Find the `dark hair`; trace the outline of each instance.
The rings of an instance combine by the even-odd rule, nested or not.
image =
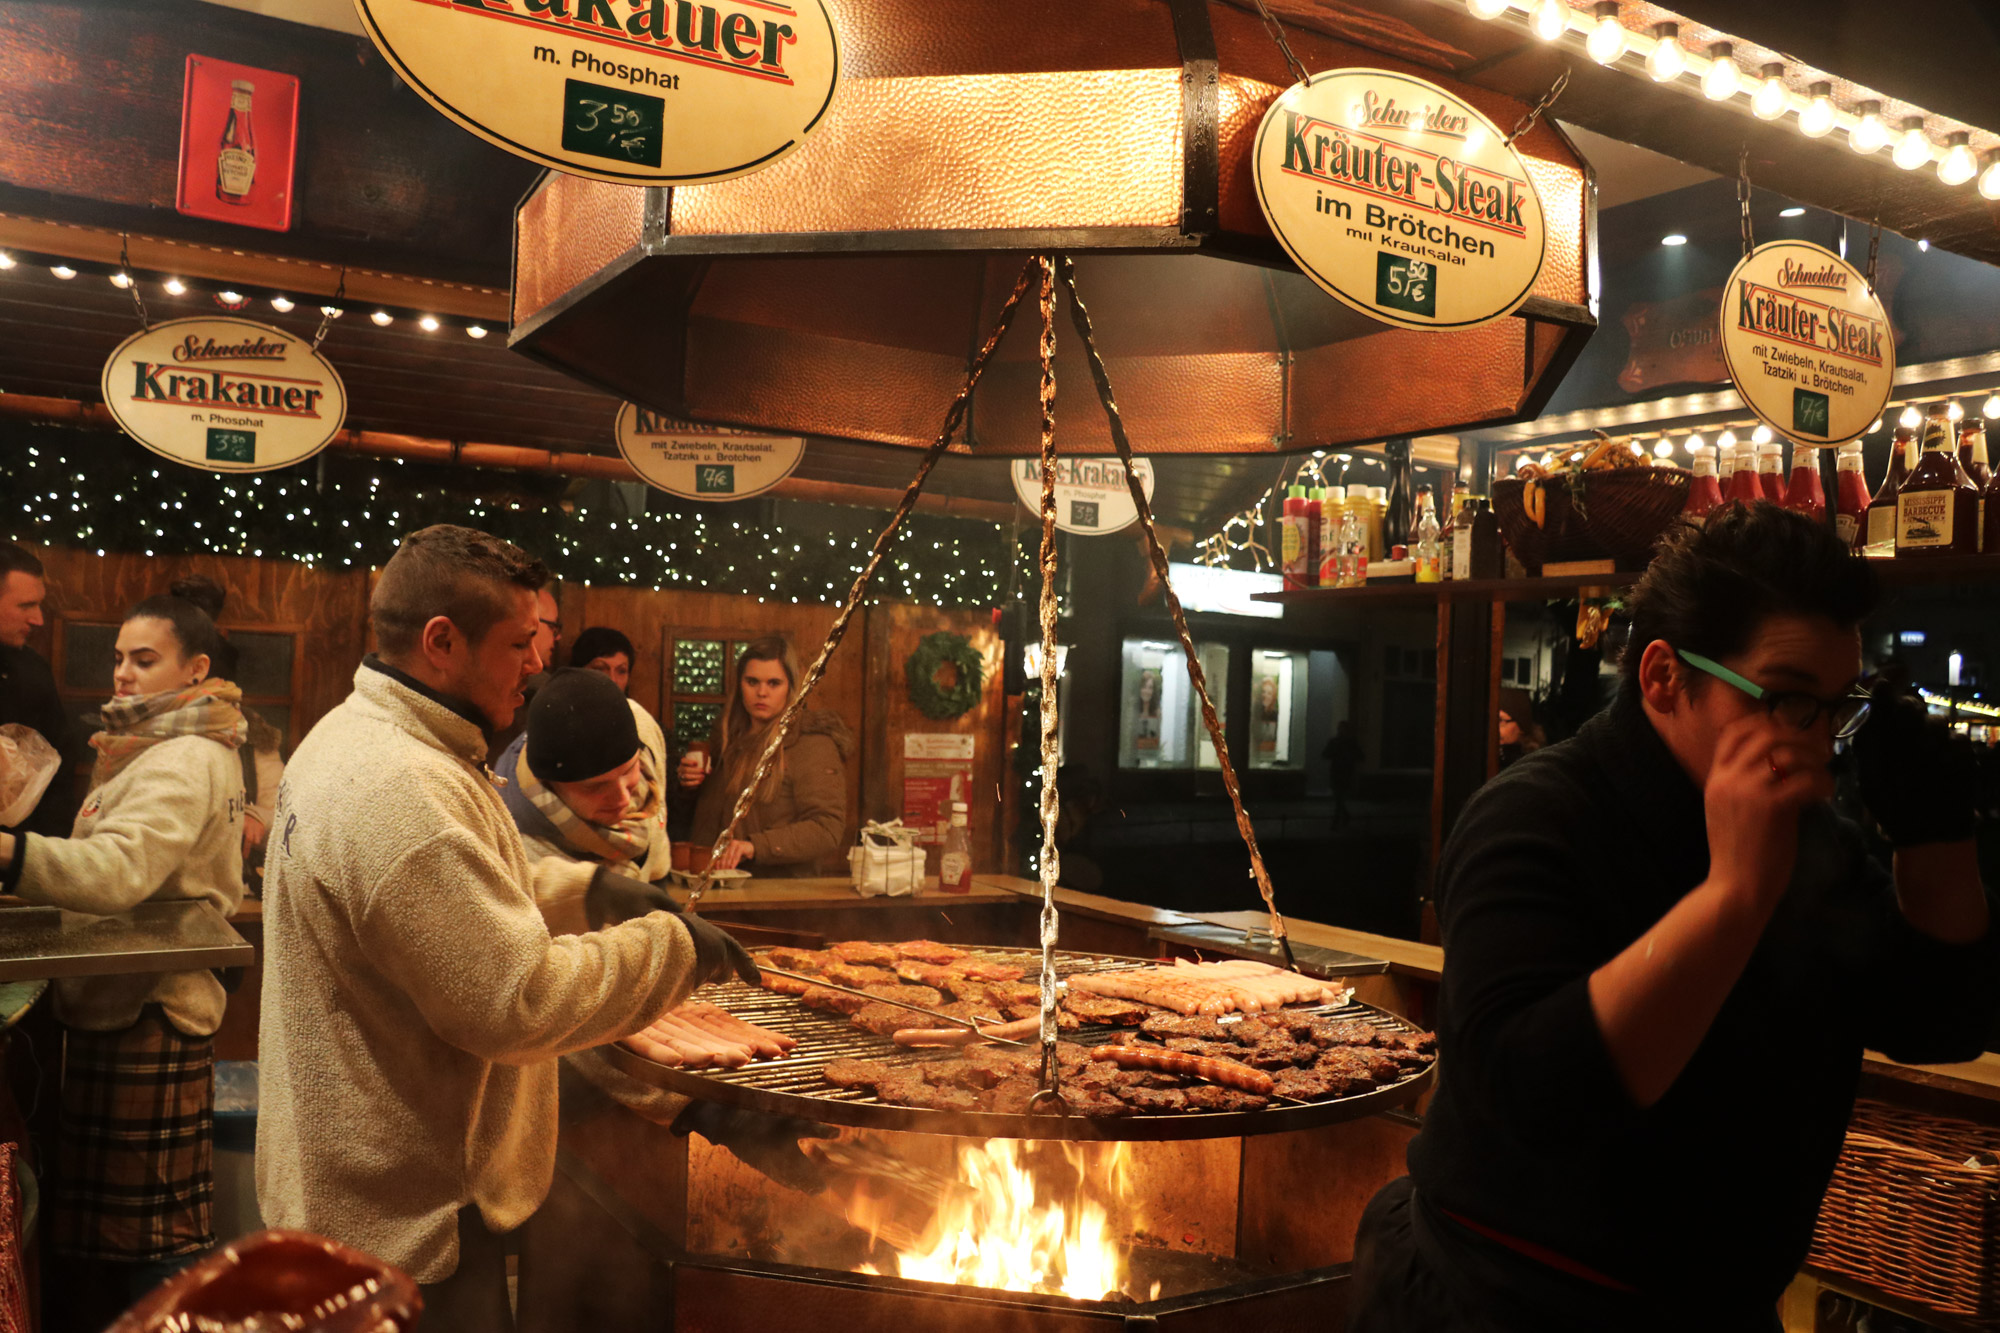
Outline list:
[[[617,629],[604,626],[593,626],[582,629],[573,644],[570,655],[570,666],[583,668],[595,659],[621,653],[627,657],[628,665],[636,663],[636,656],[631,640]]]
[[[1626,681],[1636,681],[1644,649],[1656,639],[1721,661],[1746,649],[1767,617],[1790,614],[1824,617],[1841,626],[1857,626],[1879,603],[1878,575],[1823,523],[1768,502],[1733,503],[1712,511],[1705,525],[1680,524],[1662,538],[1649,569],[1625,599],[1632,631],[1621,665]]]
[[[165,594],[146,598],[131,608],[123,619],[127,622],[139,619],[159,619],[168,622],[185,660],[202,655],[209,657],[211,674],[217,674],[216,665],[223,651],[221,637],[212,620],[201,607],[182,597]]]
[[[219,621],[226,602],[227,590],[219,581],[205,575],[191,574],[175,580],[170,584],[170,593],[198,606],[213,620]]]
[[[548,582],[547,568],[513,544],[474,529],[450,525],[434,525],[408,535],[382,571],[370,601],[370,616],[380,654],[391,659],[414,652],[425,623],[443,615],[473,642],[479,642],[508,612],[509,593],[516,588],[534,592]]]
[[[38,578],[44,577],[44,566],[38,558],[24,548],[12,542],[0,542],[0,581],[9,574],[19,572]]]

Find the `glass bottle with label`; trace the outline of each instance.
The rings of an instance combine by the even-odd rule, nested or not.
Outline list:
[[[1417,516],[1410,442],[1406,439],[1392,439],[1383,444],[1383,454],[1389,477],[1382,526],[1373,536],[1372,552],[1378,559],[1386,555],[1388,545],[1410,544]]]
[[[1869,554],[1884,555],[1893,554],[1896,537],[1896,497],[1915,460],[1916,440],[1913,429],[1899,425],[1895,430],[1890,451],[1889,463],[1883,482],[1874,495],[1867,510],[1864,548]]]
[[[1368,544],[1368,523],[1361,509],[1351,502],[1343,514],[1339,543],[1340,553],[1339,587],[1355,587],[1365,585],[1369,557]]]
[[[1704,449],[1694,455],[1692,467],[1694,476],[1682,514],[1683,518],[1697,522],[1704,522],[1711,511],[1724,502],[1717,474],[1716,458]]]
[[[218,149],[216,191],[218,199],[231,204],[244,204],[252,188],[256,166],[256,153],[251,118],[251,105],[255,85],[248,81],[232,81],[229,109]]]
[[[1724,488],[1724,499],[1730,501],[1738,501],[1747,504],[1766,498],[1757,472],[1758,462],[1756,447],[1746,443],[1737,446],[1733,455],[1732,470]]]
[[[1414,581],[1420,583],[1434,583],[1442,580],[1442,559],[1440,545],[1441,526],[1438,519],[1431,491],[1426,487],[1419,490],[1419,516],[1415,533],[1417,540],[1413,552],[1415,565]]]
[[[1793,447],[1793,464],[1789,481],[1782,503],[1785,508],[1805,513],[1818,522],[1825,522],[1826,500],[1819,474],[1817,450],[1809,446],[1795,443]]]
[[[1958,462],[1949,426],[1941,414],[1934,414],[1925,424],[1921,457],[1904,481],[1897,494],[1895,552],[1899,558],[1955,554],[1975,554],[1978,550],[1979,494]]]
[[[1762,497],[1774,503],[1782,504],[1785,497],[1782,445],[1774,441],[1755,446],[1757,474]]]
[[[1305,551],[1303,578],[1305,586],[1318,587],[1318,573],[1320,562],[1320,540],[1325,492],[1323,488],[1311,487],[1306,489],[1303,532]]]
[[[1983,541],[1986,496],[1991,487],[1993,476],[1988,463],[1985,426],[1983,421],[1977,418],[1969,418],[1960,424],[1958,434],[1958,455],[1960,464],[1980,494],[1980,528],[1982,535],[1981,550],[1991,550]]]
[[[1340,586],[1340,533],[1345,512],[1347,488],[1343,486],[1333,486],[1322,490],[1320,531],[1318,546],[1320,562],[1317,574],[1317,586],[1329,588]]]
[[[967,893],[971,886],[971,849],[969,827],[969,804],[964,802],[952,802],[949,825],[939,864],[940,887],[944,892]]]
[[[1488,499],[1482,496],[1478,501],[1471,526],[1471,549],[1470,554],[1471,576],[1477,579],[1498,579],[1504,574],[1505,548],[1497,516],[1492,510]]]
[[[1306,547],[1304,527],[1305,503],[1305,489],[1301,484],[1289,487],[1285,497],[1280,521],[1281,533],[1281,563],[1284,588],[1288,590],[1300,589],[1308,586],[1305,575]]]
[[[1837,457],[1836,532],[1858,554],[1863,550],[1870,500],[1865,483],[1862,448],[1858,441],[1840,448]]]

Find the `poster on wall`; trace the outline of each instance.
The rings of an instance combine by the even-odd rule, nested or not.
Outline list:
[[[295,76],[192,54],[186,60],[176,210],[185,215],[279,231],[289,230],[293,216],[293,187],[300,85]]]
[[[383,55],[422,97],[461,126],[514,155],[569,174],[626,185],[673,185],[721,181],[767,167],[793,151],[825,120],[840,78],[840,54],[832,15],[823,0],[729,0],[704,5],[648,0],[512,3],[508,0],[355,0],[365,29]]]
[[[803,457],[805,442],[802,437],[777,436],[674,419],[628,402],[621,406],[615,422],[616,441],[622,455],[644,481],[663,491],[687,499],[708,502],[737,501],[767,492],[791,475]]]
[[[1721,307],[1721,333],[1724,356],[1739,395],[1758,417],[1791,439],[1823,447],[1839,445],[1864,434],[1886,407],[1893,387],[1896,347],[1886,310],[1864,276],[1833,252],[1808,242],[1787,240],[1760,245],[1738,263],[1725,285]]]
[[[1138,512],[1131,496],[1123,463],[1119,459],[1057,458],[1056,463],[1056,526],[1061,531],[1081,535],[1103,535],[1117,532],[1137,522]],[[1041,476],[1039,458],[1016,459],[1009,467],[1018,499],[1033,513],[1040,514]],[[1152,461],[1134,457],[1132,469],[1150,506],[1156,486]]]
[[[945,840],[953,802],[970,802],[976,739],[972,735],[940,733],[906,733],[904,739],[903,800],[902,823],[918,832],[920,844],[941,845]]]
[[[304,340],[275,327],[235,317],[197,317],[156,324],[124,341],[110,356],[101,375],[101,397],[122,428],[146,448],[179,464],[218,472],[260,472],[292,465],[318,454],[342,428],[346,403],[344,386],[334,367]]]
[[[1282,245],[1306,275],[1345,305],[1388,324],[1417,329],[1463,329],[1509,316],[1529,296],[1542,268],[1546,240],[1542,203],[1521,157],[1483,113],[1432,82],[1386,69],[1352,68],[1324,71],[1289,89],[1273,103],[1259,127],[1253,152],[1253,171],[1260,207]]]

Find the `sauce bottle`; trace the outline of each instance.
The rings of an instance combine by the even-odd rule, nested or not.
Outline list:
[[[1864,550],[1870,554],[1883,555],[1893,554],[1896,537],[1896,497],[1915,460],[1916,442],[1914,433],[1910,428],[1898,425],[1894,432],[1888,465],[1883,482],[1876,492],[1867,511]]]
[[[1826,510],[1825,493],[1819,476],[1817,450],[1805,445],[1795,443],[1793,449],[1793,464],[1789,482],[1782,503],[1785,508],[1805,513],[1817,522],[1824,523]]]
[[[1317,586],[1320,561],[1320,544],[1324,497],[1324,488],[1308,488],[1306,495],[1303,536],[1305,545],[1303,577],[1305,586]]]
[[[939,865],[940,887],[943,891],[953,893],[968,893],[971,886],[971,852],[969,828],[969,804],[964,802],[952,802],[948,829]]]
[[[1367,558],[1379,561],[1387,558],[1388,542],[1387,535],[1387,513],[1389,501],[1389,491],[1387,487],[1368,487],[1367,506],[1362,513]]]
[[[1861,554],[1865,543],[1870,500],[1865,483],[1862,446],[1857,441],[1839,449],[1837,460],[1836,531],[1855,553]]]
[[[1976,418],[1969,418],[1960,424],[1958,435],[1958,451],[1960,464],[1980,493],[1980,527],[1982,534],[1981,551],[1993,549],[1982,541],[1985,525],[1985,500],[1991,486],[1993,476],[1988,463],[1985,426],[1983,421]]]
[[[1904,481],[1897,495],[1895,551],[1898,558],[1958,554],[1975,554],[1978,550],[1979,495],[1957,460],[1948,423],[1939,412],[1925,422],[1921,457]]]
[[[1426,486],[1419,489],[1419,514],[1416,530],[1414,581],[1418,583],[1437,583],[1442,579],[1441,530],[1431,492]]]
[[[1471,526],[1471,576],[1477,579],[1499,579],[1504,573],[1504,545],[1497,518],[1493,512],[1488,497],[1479,497]]]
[[[1785,498],[1782,446],[1775,441],[1755,446],[1757,473],[1762,497],[1774,503],[1782,504]]]
[[[229,107],[217,154],[216,196],[223,202],[240,205],[245,203],[253,185],[256,167],[256,152],[251,121],[251,108],[254,86],[250,81],[232,81]]]
[[[1317,573],[1317,586],[1329,588],[1340,586],[1340,537],[1342,524],[1346,509],[1346,487],[1334,486],[1322,490],[1320,530],[1318,542],[1319,562]]]
[[[1281,563],[1284,588],[1288,590],[1300,589],[1309,586],[1305,577],[1306,546],[1304,528],[1305,502],[1305,487],[1295,484],[1288,489],[1284,502],[1281,519]]]
[[[1734,450],[1732,470],[1724,489],[1724,499],[1748,504],[1766,498],[1757,470],[1758,462],[1756,448],[1745,443]]]
[[[1687,501],[1682,512],[1684,518],[1697,522],[1704,522],[1711,511],[1724,502],[1717,476],[1716,458],[1705,450],[1695,454],[1693,461],[1694,479],[1690,486]]]

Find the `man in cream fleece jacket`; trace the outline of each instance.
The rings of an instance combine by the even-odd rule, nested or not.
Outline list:
[[[538,907],[519,835],[485,769],[485,727],[505,725],[520,702],[520,682],[539,668],[533,594],[547,573],[513,546],[469,529],[436,526],[411,535],[380,575],[370,611],[381,655],[360,666],[352,695],[317,724],[292,759],[281,789],[267,861],[258,1174],[259,1203],[269,1224],[315,1231],[388,1259],[426,1285],[425,1331],[509,1328],[502,1240],[540,1206],[551,1181],[556,1143],[557,1057],[642,1030],[701,982],[748,957],[714,926],[659,911],[599,932],[551,938]]]

